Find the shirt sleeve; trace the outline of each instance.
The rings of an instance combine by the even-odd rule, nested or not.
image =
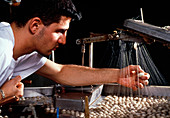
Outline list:
[[[23,57],[19,58],[14,70],[12,78],[16,77],[16,76],[20,75],[23,80],[25,78],[32,74],[38,70],[46,63],[47,59],[48,58],[43,57],[43,56],[36,52],[33,52],[33,53],[26,55]]]

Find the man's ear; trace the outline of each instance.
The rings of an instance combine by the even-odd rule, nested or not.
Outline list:
[[[43,24],[40,18],[39,17],[35,17],[31,19],[30,18],[29,29],[29,30],[31,34],[35,34],[37,32],[41,25],[43,25]]]

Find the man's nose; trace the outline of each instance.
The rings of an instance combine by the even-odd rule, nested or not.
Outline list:
[[[62,34],[59,39],[58,42],[59,43],[65,45],[66,43],[66,35]]]

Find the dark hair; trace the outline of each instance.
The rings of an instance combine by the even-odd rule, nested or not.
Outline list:
[[[73,21],[74,20],[80,20],[81,18],[81,13],[77,11],[74,5],[71,0],[22,0],[20,5],[16,7],[12,7],[12,18],[11,22],[16,22],[17,26],[20,27],[25,26],[25,25],[28,21],[30,19],[34,17],[38,17],[42,20],[43,24],[47,26],[54,22],[59,22],[61,18],[61,16],[71,17]]]

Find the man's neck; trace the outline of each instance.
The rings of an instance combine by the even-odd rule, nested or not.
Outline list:
[[[29,33],[26,29],[26,26],[21,28],[18,28],[15,23],[12,23],[11,26],[14,34],[15,44],[13,50],[13,57],[16,61],[20,56],[27,54],[28,54],[34,51],[34,47],[32,42],[31,41],[31,37]]]

